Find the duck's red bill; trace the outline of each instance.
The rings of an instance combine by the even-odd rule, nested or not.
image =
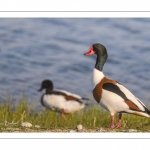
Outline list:
[[[90,46],[89,51],[83,54],[86,56],[89,56],[95,54],[94,49],[93,51],[93,46]]]

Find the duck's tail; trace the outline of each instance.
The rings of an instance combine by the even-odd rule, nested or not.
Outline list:
[[[137,97],[137,99],[142,106],[143,106],[144,110],[145,111],[138,111],[133,114],[135,114],[146,117],[150,117],[150,111]]]
[[[82,97],[83,100],[86,100],[90,101],[92,100],[88,98]]]
[[[82,97],[82,99],[80,99],[80,102],[86,106],[89,106],[91,104],[91,100],[88,98]]]
[[[131,113],[135,115],[136,115],[150,118],[150,111],[145,107],[144,106],[145,110],[146,111],[136,111],[136,110]]]
[[[150,110],[145,107],[145,112],[150,118]]]

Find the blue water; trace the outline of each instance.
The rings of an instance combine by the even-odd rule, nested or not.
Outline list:
[[[105,65],[103,70],[105,75],[109,78],[116,80],[125,86],[134,94],[145,103],[150,102],[150,24],[150,18],[74,18],[0,18],[0,93],[1,101],[9,94],[13,96],[14,98],[19,99],[21,92],[32,102],[38,102],[42,93],[37,92],[43,79],[52,79],[55,88],[63,89],[87,97],[91,96],[92,84],[92,73],[96,56],[86,57],[83,54],[88,51],[90,45],[97,42],[101,43],[107,48],[108,54],[108,60]]]

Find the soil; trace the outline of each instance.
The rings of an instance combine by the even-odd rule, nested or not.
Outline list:
[[[11,132],[14,133],[35,133],[46,132],[61,133],[92,133],[107,132],[113,132],[111,133],[116,132],[141,132],[135,129],[129,129],[125,130],[117,129],[110,129],[106,128],[105,130],[105,128],[93,129],[84,129],[80,130],[76,129],[51,129],[53,130],[47,129],[38,128],[20,127],[22,128],[14,127],[3,127],[5,128],[1,128],[0,131],[0,132],[5,133]]]

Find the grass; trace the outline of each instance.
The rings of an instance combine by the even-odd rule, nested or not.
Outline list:
[[[30,132],[46,131],[50,130],[56,132],[63,131],[67,131],[71,129],[75,129],[77,125],[81,124],[83,127],[85,132],[86,131],[97,131],[95,130],[101,127],[105,128],[109,126],[110,120],[110,115],[108,111],[106,111],[98,105],[94,105],[94,104],[89,107],[78,112],[73,114],[69,114],[66,116],[66,120],[62,119],[60,115],[59,114],[52,111],[50,111],[44,108],[40,111],[35,107],[33,111],[33,106],[29,105],[28,100],[23,96],[21,96],[19,101],[16,106],[12,105],[13,104],[11,100],[5,99],[0,105],[0,132],[12,132],[16,131],[25,132]],[[139,132],[149,132],[150,130],[150,119],[145,117],[141,117],[133,115],[127,114],[123,114],[121,127],[117,129],[113,129],[113,131],[119,132],[125,130],[132,129],[136,129],[138,133]],[[24,127],[20,126],[22,122],[30,122],[32,125],[32,127],[28,129]],[[118,116],[116,113],[115,118],[115,122],[117,122]],[[35,128],[35,124],[40,126],[40,128]]]

